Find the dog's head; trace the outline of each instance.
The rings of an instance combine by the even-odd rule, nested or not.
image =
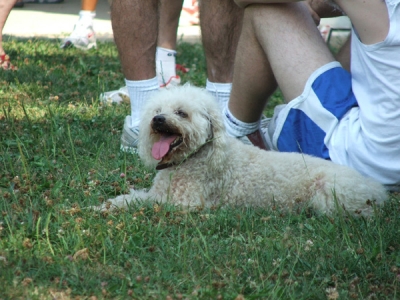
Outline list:
[[[139,146],[138,144],[139,155],[146,165],[154,167],[156,164],[160,167],[168,165],[178,165],[186,159],[201,149],[207,148],[207,159],[210,168],[222,163],[225,153],[224,148],[226,143],[225,134],[221,113],[214,97],[204,89],[199,88],[188,85],[168,89],[164,89],[154,94],[148,101],[142,113],[139,134]]]

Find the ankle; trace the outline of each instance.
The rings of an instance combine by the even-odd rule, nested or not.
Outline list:
[[[230,97],[232,85],[231,83],[220,83],[212,82],[207,79],[206,84],[206,90],[210,92],[216,99],[219,105],[222,112],[225,107],[226,107]]]
[[[156,60],[166,61],[175,62],[176,58],[176,51],[172,49],[169,49],[161,47],[157,47],[156,50]]]
[[[158,79],[155,77],[150,79],[144,80],[129,80],[125,79],[125,81],[129,96],[131,104],[131,114],[132,126],[135,127],[139,123],[140,117],[140,113],[148,99],[154,92],[159,90]]]
[[[93,20],[96,15],[95,11],[89,11],[81,10],[79,13],[79,18],[77,22],[77,24],[78,24],[85,27],[92,26],[93,24]]]
[[[82,19],[93,20],[96,15],[96,12],[95,11],[85,10],[81,10],[79,13],[79,18]]]
[[[176,51],[171,49],[161,48],[163,47],[157,47],[156,54],[156,70],[159,86],[165,86],[169,82],[171,78],[176,78]]]
[[[247,123],[239,120],[230,112],[228,107],[226,106],[223,110],[223,114],[224,122],[227,134],[234,137],[240,137],[248,135],[253,133],[259,129],[259,121],[252,123]]]

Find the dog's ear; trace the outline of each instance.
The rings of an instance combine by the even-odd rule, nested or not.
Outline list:
[[[207,111],[207,115],[206,117],[209,121],[210,127],[212,134],[211,140],[212,146],[208,154],[209,167],[214,168],[221,168],[225,161],[226,157],[226,150],[227,144],[226,133],[223,121],[221,112],[217,106],[211,106]]]

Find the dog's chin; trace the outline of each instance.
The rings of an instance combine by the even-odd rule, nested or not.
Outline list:
[[[176,159],[178,155],[179,151],[178,149],[173,149],[167,153],[158,163],[156,167],[157,170],[160,170],[169,167],[177,165],[181,162],[180,161]]]

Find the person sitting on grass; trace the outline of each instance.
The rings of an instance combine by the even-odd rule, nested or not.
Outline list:
[[[284,0],[236,0],[237,5],[245,9],[243,25],[235,61],[232,91],[228,106],[224,111],[224,121],[229,135],[237,137],[244,137],[255,132],[262,132],[267,147],[273,150],[305,153],[331,160],[338,164],[350,166],[366,176],[372,177],[392,189],[397,189],[400,183],[400,0],[336,0],[332,5],[346,14],[352,22],[350,72],[346,71],[330,52],[316,27],[308,6],[303,2]],[[260,118],[268,98],[279,86],[287,104],[276,108],[271,122],[264,128],[260,128]],[[323,0],[310,1],[311,8],[315,4]]]

